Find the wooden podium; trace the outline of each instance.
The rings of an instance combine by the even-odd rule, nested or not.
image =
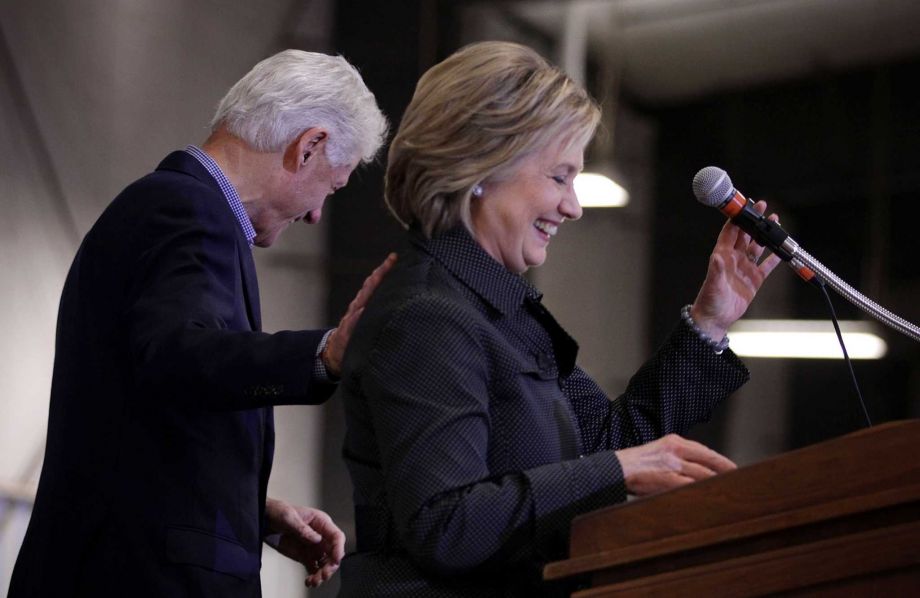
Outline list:
[[[543,571],[546,580],[577,580],[584,589],[572,594],[577,598],[604,596],[688,596],[835,595],[920,596],[920,419],[881,425],[795,451],[682,488],[580,516],[572,523],[570,559],[548,564]]]

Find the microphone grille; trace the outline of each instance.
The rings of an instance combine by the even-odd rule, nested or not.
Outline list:
[[[692,184],[693,192],[696,198],[705,205],[712,207],[719,207],[727,201],[734,194],[734,189],[731,180],[726,172],[720,168],[713,166],[707,166],[699,171],[694,177]]]

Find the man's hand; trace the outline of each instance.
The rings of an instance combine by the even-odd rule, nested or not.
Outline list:
[[[270,532],[280,535],[280,540],[275,547],[278,552],[303,564],[309,573],[304,582],[309,587],[316,587],[331,577],[338,568],[344,555],[345,535],[325,512],[312,508],[295,506],[280,500],[268,498],[266,504],[266,514]]]
[[[638,496],[653,494],[681,486],[731,470],[737,467],[732,461],[699,443],[685,439],[675,434],[670,434],[647,444],[616,451],[622,469],[628,493]]]
[[[365,280],[361,288],[348,307],[338,326],[329,337],[325,348],[321,354],[321,358],[329,374],[334,377],[340,377],[343,356],[353,330],[370,298],[384,277],[392,268],[396,261],[397,257],[395,253],[390,253],[383,263],[374,270]]]

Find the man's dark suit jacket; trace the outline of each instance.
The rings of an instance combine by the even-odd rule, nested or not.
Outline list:
[[[344,455],[355,489],[357,553],[345,558],[341,571],[343,596],[534,596],[568,590],[541,583],[542,564],[566,556],[571,520],[578,514],[626,500],[626,489],[615,450],[653,440],[670,432],[681,433],[710,414],[712,407],[747,380],[747,368],[728,350],[718,356],[682,322],[630,382],[624,394],[612,402],[587,374],[575,365],[577,346],[547,311],[537,290],[493,260],[462,227],[429,240],[413,233],[413,245],[378,288],[355,331],[346,354],[340,388],[345,403],[347,428]]]
[[[257,282],[250,246],[217,183],[197,160],[185,152],[173,152],[150,174],[128,187],[108,207],[84,239],[68,275],[60,304],[46,452],[34,510],[11,582],[10,597],[125,596],[258,596],[266,489],[275,445],[271,405],[321,403],[332,393],[332,386],[313,379],[314,354],[325,331],[262,333]]]

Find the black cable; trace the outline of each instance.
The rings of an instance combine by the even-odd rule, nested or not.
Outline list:
[[[868,427],[872,427],[872,422],[867,409],[857,381],[853,367],[844,342],[832,301],[823,281],[819,276],[815,276],[812,280],[822,291],[831,314],[831,318],[844,356],[845,361],[848,367],[852,382],[854,387]]]

